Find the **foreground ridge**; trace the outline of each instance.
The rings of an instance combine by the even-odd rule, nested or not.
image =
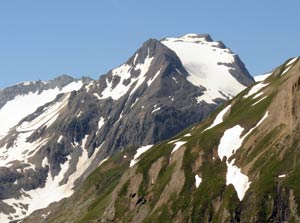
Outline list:
[[[296,222],[300,221],[299,172],[299,131],[300,65],[299,58],[294,58],[287,61],[258,82],[243,91],[216,111],[203,122],[185,130],[171,139],[152,146],[128,149],[110,158],[91,174],[76,193],[67,200],[51,206],[44,210],[35,213],[23,222],[38,222],[44,215],[47,222],[203,222]]]

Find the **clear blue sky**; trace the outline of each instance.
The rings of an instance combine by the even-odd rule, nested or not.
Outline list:
[[[240,55],[251,74],[256,75],[270,70],[281,63],[287,58],[300,55],[300,0],[221,0],[217,1],[199,0],[88,0],[53,0],[49,1],[33,0],[10,0],[0,2],[0,88],[25,80],[51,79],[61,74],[69,74],[75,77],[88,76],[95,78],[127,60],[144,41],[150,38],[160,39],[169,36],[178,36],[188,33],[209,33],[216,40],[221,40],[236,53]]]

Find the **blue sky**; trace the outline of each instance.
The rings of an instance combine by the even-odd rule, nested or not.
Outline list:
[[[53,0],[49,1],[31,0],[0,1],[0,88],[25,80],[47,80],[62,74],[68,74],[75,77],[88,76],[96,78],[127,60],[146,39],[153,38],[160,39],[164,37],[179,36],[188,33],[209,33],[216,40],[221,40],[236,53],[241,57],[251,74],[255,75],[266,72],[277,66],[290,57],[300,55],[300,21],[299,17],[300,1],[296,0],[253,0],[249,1],[227,0],[212,1],[192,0],[150,0],[87,0]]]

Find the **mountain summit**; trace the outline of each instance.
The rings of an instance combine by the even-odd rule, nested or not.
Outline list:
[[[58,82],[26,82],[11,88],[19,90],[14,91],[7,88],[0,92],[1,105],[0,110],[0,119],[5,128],[1,129],[0,148],[1,165],[0,170],[1,181],[0,192],[0,219],[4,222],[23,218],[38,209],[47,207],[51,203],[72,195],[75,189],[79,187],[86,176],[102,163],[109,157],[130,147],[134,148],[146,145],[151,145],[166,140],[191,125],[201,121],[217,108],[254,82],[241,60],[220,42],[215,42],[207,35],[188,35],[177,38],[167,38],[160,41],[153,39],[147,41],[125,63],[103,75],[97,80],[86,79],[80,81],[80,85],[70,87],[64,84],[59,84],[63,79],[66,83],[79,83],[63,76]],[[10,112],[17,113],[12,122],[8,119]],[[19,110],[20,106],[27,108],[26,112]]]

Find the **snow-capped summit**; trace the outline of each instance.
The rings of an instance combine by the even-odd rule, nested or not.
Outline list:
[[[234,96],[241,91],[253,81],[249,73],[246,71],[244,66],[237,55],[236,55],[221,42],[214,42],[209,35],[203,35],[189,34],[184,36],[176,38],[167,38],[162,40],[162,43],[175,52],[176,52],[188,74],[187,80],[196,86],[202,86],[206,89],[203,95],[197,98],[198,101],[205,101],[208,103],[214,103],[214,99],[218,98],[227,99]],[[242,76],[239,75],[243,72]]]

